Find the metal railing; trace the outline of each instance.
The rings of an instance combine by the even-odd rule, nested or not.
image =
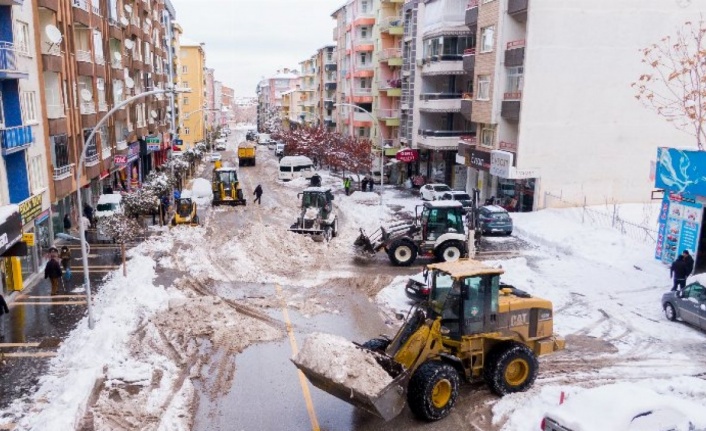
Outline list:
[[[42,54],[57,56],[61,56],[61,49],[59,44],[45,44],[47,45],[43,45]]]
[[[74,164],[70,164],[63,166],[59,167],[55,167],[53,171],[53,178],[56,182],[57,181],[70,177],[72,174]]]
[[[78,50],[76,52],[76,60],[82,62],[92,62],[92,56],[90,51]]]
[[[505,92],[503,96],[503,100],[521,100],[522,96],[522,91],[514,91],[512,92]]]
[[[4,150],[9,150],[30,145],[34,142],[34,139],[31,126],[24,126],[17,126],[0,129],[0,147]]]
[[[92,0],[91,3],[91,9],[93,13],[94,14],[98,16],[102,16],[99,6],[99,5],[94,4],[96,0]]]
[[[121,139],[123,140],[117,140],[116,143],[116,150],[120,151],[124,150],[128,148],[128,145],[127,140]]]
[[[389,48],[382,50],[379,55],[380,60],[388,60],[391,58],[402,58],[402,52],[401,48]]]
[[[73,6],[76,7],[77,7],[86,11],[89,11],[89,6],[87,0],[73,0]]]
[[[85,158],[85,165],[88,166],[93,166],[97,165],[100,160],[98,155],[97,153],[92,155],[87,155]]]
[[[19,71],[17,61],[17,54],[20,52],[14,44],[9,42],[0,42],[0,72],[9,71],[15,72]]]
[[[385,17],[380,20],[379,25],[380,31],[385,31],[393,27],[403,27],[404,24],[403,17],[399,16],[391,16],[389,17]]]
[[[521,48],[525,46],[525,39],[520,39],[522,40],[518,40],[512,41],[507,43],[506,49],[508,50],[512,49]]]
[[[112,156],[112,151],[111,147],[107,146],[106,147],[102,149],[101,156],[102,160],[104,160]]]
[[[399,119],[401,115],[401,113],[400,109],[378,109],[377,112],[377,117],[383,119]]]

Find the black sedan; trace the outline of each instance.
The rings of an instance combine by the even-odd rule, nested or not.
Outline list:
[[[693,281],[680,291],[671,291],[664,294],[662,298],[662,304],[665,315],[669,320],[674,321],[679,319],[701,329],[706,330],[706,288],[702,285],[700,281]]]

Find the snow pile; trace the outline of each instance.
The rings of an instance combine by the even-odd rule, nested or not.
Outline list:
[[[319,333],[313,333],[306,340],[301,350],[293,360],[297,363],[337,383],[369,397],[373,397],[380,393],[393,379],[377,362],[372,353],[356,346],[351,342],[341,337],[329,334]]]
[[[211,184],[209,181],[203,178],[196,178],[193,182],[191,187],[191,191],[192,197],[197,204],[202,206],[209,204],[213,195]]]

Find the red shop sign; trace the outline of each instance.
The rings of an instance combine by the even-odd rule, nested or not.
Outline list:
[[[415,162],[418,158],[418,152],[417,150],[409,149],[403,149],[405,150],[401,150],[396,153],[396,159],[406,163]]]
[[[114,164],[119,165],[123,165],[127,163],[127,156],[123,155],[115,155],[113,159]]]

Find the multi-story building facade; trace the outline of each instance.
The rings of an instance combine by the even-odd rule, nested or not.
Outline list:
[[[235,112],[235,97],[233,89],[224,85],[222,87],[222,92],[221,105],[225,110],[223,113],[225,125],[229,125],[235,120],[234,116]]]
[[[41,46],[33,31],[37,13],[29,1],[0,2],[0,205],[17,204],[21,215],[22,233],[34,235],[34,245],[28,247],[26,255],[13,257],[0,258],[0,265],[4,265],[7,278],[0,286],[5,286],[9,289],[21,289],[42,266],[40,248],[46,248],[51,244],[53,236],[50,215],[51,197],[48,180],[47,159],[45,135],[44,113],[40,102],[42,86],[38,72],[38,59],[41,55]]]
[[[172,65],[173,71],[171,79],[174,86],[178,88],[188,88],[182,85],[181,62],[182,62],[181,45],[181,40],[183,33],[183,29],[177,21],[172,22],[171,33],[172,36],[170,45],[172,50]],[[174,110],[169,115],[173,117],[175,128],[175,139],[183,133],[184,127],[184,116],[183,97],[180,95],[175,95],[174,100]]]
[[[331,131],[335,130],[336,124],[335,118],[336,104],[337,71],[336,56],[336,46],[330,45],[322,48],[317,51],[316,60],[317,73],[316,86],[316,114],[320,121],[327,129]]]
[[[205,68],[204,73],[205,84],[204,88],[205,92],[204,116],[205,120],[206,133],[210,133],[215,128],[216,124],[215,101],[215,70],[211,68]]]
[[[291,70],[287,68],[283,70],[278,70],[276,75],[270,78],[264,79],[258,83],[257,90],[257,94],[258,112],[257,116],[258,130],[261,132],[273,132],[280,124],[282,120],[283,94],[291,90],[295,90],[300,84],[301,78],[296,70]]]
[[[206,125],[206,85],[205,68],[206,54],[202,43],[196,43],[181,37],[179,54],[180,60],[179,79],[183,87],[192,89],[190,93],[183,93],[179,95],[180,116],[183,120],[183,127],[179,134],[184,146],[189,148],[204,140]]]
[[[316,113],[318,81],[317,60],[317,56],[315,55],[300,63],[300,83],[294,93],[301,93],[296,96],[298,106],[295,111],[296,115],[292,115],[290,110],[290,123],[302,126],[311,126],[315,127],[319,125],[321,120]]]
[[[216,127],[222,127],[226,124],[225,120],[226,116],[224,115],[222,101],[222,90],[223,86],[221,81],[215,80],[214,83],[214,111],[216,118]]]

